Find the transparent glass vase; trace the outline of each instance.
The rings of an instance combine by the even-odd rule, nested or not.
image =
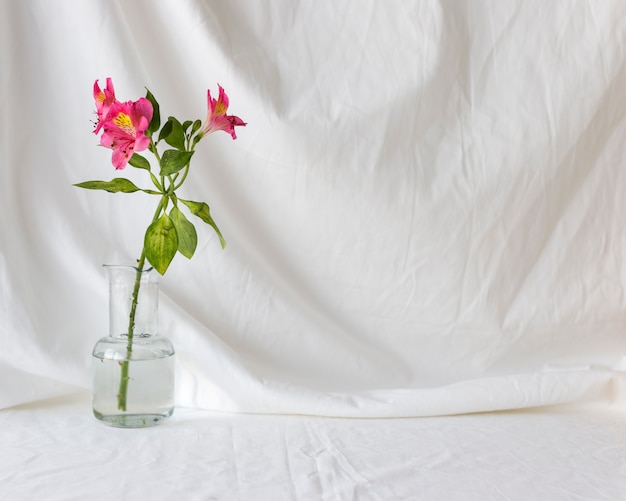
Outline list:
[[[110,331],[108,336],[99,340],[93,350],[93,412],[95,417],[106,424],[117,427],[134,428],[153,426],[162,422],[171,416],[174,410],[175,378],[175,365],[174,348],[168,339],[157,334],[158,318],[158,273],[151,268],[142,271],[135,267],[129,266],[105,265],[109,280],[109,313]]]

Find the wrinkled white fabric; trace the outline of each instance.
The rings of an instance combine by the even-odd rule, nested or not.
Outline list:
[[[77,398],[30,404],[0,411],[0,497],[13,501],[65,501],[127,499],[149,499],[289,501],[339,500],[380,501],[457,501],[594,500],[613,501],[623,499],[626,483],[623,471],[626,458],[623,410],[611,409],[606,404],[469,415],[404,419],[352,419],[293,416],[227,414],[178,408],[167,425],[140,430],[127,430],[105,427],[89,415],[89,393]]]
[[[160,102],[162,116],[204,120],[207,88],[224,87],[230,98],[230,112],[249,122],[235,141],[220,131],[198,145],[184,195],[208,203],[229,244],[223,252],[211,228],[198,223],[199,246],[191,262],[179,255],[161,281],[160,329],[177,348],[177,405],[216,410],[367,417],[424,416],[530,407],[577,401],[618,401],[624,393],[626,176],[623,169],[626,133],[626,4],[620,1],[593,2],[541,1],[264,2],[188,0],[77,2],[66,0],[0,1],[0,282],[0,408],[90,388],[90,350],[108,332],[106,282],[101,263],[131,263],[140,256],[143,234],[157,202],[145,193],[113,194],[76,189],[72,183],[119,176],[93,132],[93,80],[112,77],[119,100],[138,99],[148,87]],[[144,172],[129,167],[121,173],[145,188],[151,185]]]

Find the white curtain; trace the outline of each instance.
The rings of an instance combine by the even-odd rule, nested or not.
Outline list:
[[[209,226],[198,226],[199,244],[192,261],[178,255],[161,281],[160,329],[177,347],[177,405],[228,411],[343,416],[420,416],[520,408],[578,401],[619,401],[624,394],[626,323],[626,177],[624,170],[626,134],[626,3],[619,1],[309,1],[111,0],[93,3],[70,0],[0,0],[0,394],[0,408],[90,388],[91,347],[108,332],[107,285],[102,263],[130,264],[139,257],[146,227],[155,208],[155,198],[143,193],[121,194],[80,190],[73,183],[124,176],[149,188],[146,172],[130,167],[115,173],[110,150],[97,146],[92,83],[112,77],[119,100],[137,100],[149,89],[160,103],[162,117],[205,119],[207,90],[222,85],[230,98],[230,111],[248,123],[235,141],[220,131],[200,143],[181,196],[208,202],[228,244],[224,251]]]

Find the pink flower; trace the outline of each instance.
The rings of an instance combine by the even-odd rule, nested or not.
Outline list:
[[[246,124],[240,118],[233,115],[226,115],[229,103],[228,97],[221,86],[218,85],[219,91],[218,100],[212,99],[210,90],[207,91],[207,100],[208,108],[206,120],[199,134],[202,137],[216,131],[223,130],[229,133],[236,140],[235,126],[245,126]]]
[[[98,134],[103,125],[103,121],[105,120],[111,105],[116,101],[112,78],[106,78],[106,86],[103,92],[100,88],[97,80],[95,81],[93,89],[93,94],[95,101],[98,120],[94,133]]]
[[[116,101],[111,104],[102,123],[103,133],[100,145],[113,149],[112,162],[115,168],[119,170],[124,168],[135,151],[139,152],[147,149],[150,143],[150,138],[145,135],[153,115],[153,106],[147,98],[141,98],[135,102],[131,101],[124,103]]]

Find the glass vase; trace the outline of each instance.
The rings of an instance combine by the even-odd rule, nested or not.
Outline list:
[[[130,266],[105,265],[109,281],[109,335],[99,340],[93,350],[93,415],[102,422],[115,427],[134,428],[153,426],[162,422],[172,415],[174,408],[175,378],[174,372],[175,366],[174,348],[168,339],[157,334],[158,322],[158,273],[151,268],[143,270]]]

